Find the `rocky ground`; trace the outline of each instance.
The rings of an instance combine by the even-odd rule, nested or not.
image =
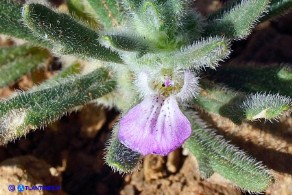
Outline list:
[[[105,165],[103,160],[105,144],[111,133],[111,129],[119,114],[117,110],[110,110],[92,105],[88,105],[78,112],[63,117],[58,121],[45,128],[29,133],[27,136],[5,146],[0,147],[0,194],[9,194],[8,185],[13,184],[34,185],[39,184],[61,186],[61,190],[56,191],[51,194],[121,194],[125,195],[144,194],[165,194],[169,195],[210,194],[244,194],[239,190],[233,187],[231,183],[217,174],[206,180],[202,180],[198,173],[196,159],[180,149],[175,151],[166,157],[151,155],[145,158],[139,171],[129,175],[122,175],[113,172],[109,167]],[[232,144],[236,145],[258,160],[262,161],[272,172],[276,179],[275,183],[267,189],[266,194],[281,195],[287,195],[292,194],[292,122],[291,115],[282,117],[278,123],[262,122],[244,123],[238,127],[227,119],[222,117],[201,113],[201,117],[208,121],[211,126],[218,129],[218,133],[230,140]],[[232,57],[225,63],[260,63],[268,65],[275,63],[292,63],[292,14],[288,14],[273,21],[260,24],[248,39],[234,43]],[[0,96],[4,98],[10,96],[15,89],[26,89],[32,86],[32,78],[39,74],[42,79],[50,76],[59,65],[53,63],[44,71],[39,71],[28,76],[23,77],[19,82],[12,86],[0,89]],[[207,13],[221,6],[221,1],[202,0],[196,2],[202,12]],[[33,191],[26,191],[21,194],[49,194],[49,192]],[[9,40],[0,39],[0,45],[6,45],[12,44]]]

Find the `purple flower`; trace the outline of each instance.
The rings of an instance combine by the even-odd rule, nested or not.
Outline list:
[[[126,146],[144,155],[153,154],[166,155],[183,144],[186,139],[191,135],[191,124],[181,111],[179,108],[177,100],[184,101],[196,95],[198,87],[198,80],[196,76],[189,71],[186,71],[182,74],[178,74],[174,76],[170,74],[163,75],[162,79],[158,80],[156,79],[160,77],[155,77],[155,75],[151,81],[149,74],[143,73],[140,74],[137,79],[137,85],[141,90],[144,96],[144,100],[142,102],[131,109],[122,117],[119,126],[118,136],[120,141]]]

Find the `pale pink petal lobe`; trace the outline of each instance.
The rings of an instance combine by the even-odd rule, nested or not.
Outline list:
[[[153,151],[152,153],[162,155],[166,155],[182,145],[185,141],[191,134],[191,125],[188,119],[184,115],[179,108],[178,104],[174,96],[169,96],[164,102],[157,120],[157,124],[155,128],[155,132],[156,134],[155,139],[157,144],[153,145],[156,147],[152,147]]]
[[[121,119],[118,135],[121,142],[128,147],[144,155],[153,154],[166,155],[183,144],[186,139],[191,135],[191,126],[188,120],[179,109],[176,99],[172,95],[164,100],[160,97],[156,96],[148,96],[139,104],[133,108]]]
[[[139,104],[134,107],[126,113],[126,115],[122,117],[119,126],[118,136],[120,141],[126,146],[144,155],[152,153],[152,146],[155,141],[155,134],[153,133],[160,111],[163,101],[162,97],[156,96],[146,96],[144,100]]]

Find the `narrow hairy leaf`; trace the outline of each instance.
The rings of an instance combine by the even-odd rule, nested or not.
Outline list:
[[[137,59],[136,56],[130,56],[124,59],[129,65],[133,61],[141,66],[150,67],[156,66],[159,64],[163,64],[164,67],[174,68],[191,69],[200,69],[208,67],[211,68],[215,68],[219,62],[227,58],[230,52],[229,47],[229,42],[223,38],[216,37],[214,38],[210,38],[206,40],[194,43],[191,45],[184,48],[179,51],[171,52],[162,52],[155,54],[147,54]]]
[[[131,29],[137,34],[142,37],[146,40],[156,45],[157,48],[162,48],[166,49],[170,47],[169,45],[170,45],[168,38],[169,38],[165,28],[165,19],[163,13],[159,12],[161,11],[161,4],[160,6],[157,2],[149,1],[143,1],[143,2],[137,11],[133,13],[128,16],[128,19],[126,24],[127,28]]]
[[[138,11],[137,10],[140,6],[143,1],[144,0],[122,0],[122,4],[124,8],[132,12]]]
[[[74,54],[82,57],[93,58],[101,60],[122,63],[121,59],[117,53],[112,51],[109,49],[102,46],[98,41],[99,35],[94,31],[75,21],[69,16],[66,14],[61,13],[57,13],[44,6],[40,4],[28,4],[24,6],[23,13],[23,18],[25,23],[35,34],[44,39],[50,41],[53,46],[55,51],[65,54]]]
[[[268,13],[260,20],[263,21],[264,21],[277,16],[282,15],[288,12],[289,11],[291,11],[292,5],[292,0],[272,0],[268,9]]]
[[[267,94],[263,93],[263,94],[258,93],[253,95],[248,96],[241,106],[245,113],[245,116],[247,120],[254,120],[259,119],[261,118],[270,120],[279,118],[284,112],[292,108],[292,99],[284,96],[280,96],[279,94]]]
[[[210,16],[209,19],[205,34],[206,36],[210,36],[223,35],[228,38],[235,39],[242,39],[249,35],[251,31],[251,28],[255,25],[258,20],[267,10],[269,4],[269,0],[236,0],[231,3],[232,6],[228,6],[228,9],[223,8],[223,10],[219,11],[215,14]]]
[[[115,87],[116,83],[109,79],[109,74],[107,70],[99,69],[91,73],[83,76],[69,77],[41,88],[37,89],[37,88],[27,92],[19,93],[10,99],[1,101],[0,104],[0,134],[1,136],[0,143],[5,144],[8,142],[26,134],[31,129],[35,129],[39,127],[42,127],[55,120],[56,120],[75,107],[83,105],[112,91]]]
[[[185,142],[184,147],[188,149],[195,157],[198,163],[200,175],[202,178],[206,179],[210,177],[214,174],[214,171],[210,163],[210,161],[209,157],[206,156],[205,149],[199,142],[193,142],[192,140],[193,138],[191,137]]]
[[[100,23],[106,28],[108,28],[119,25],[121,21],[122,17],[122,15],[119,1],[113,0],[87,0],[90,5],[95,12]]]
[[[24,45],[26,46],[20,46],[20,48],[16,47],[5,49],[0,50],[0,53],[6,53],[7,58],[1,60],[1,57],[6,56],[0,54],[0,61],[7,61],[5,62],[0,64],[0,87],[1,87],[5,86],[14,82],[22,76],[41,66],[47,61],[48,61],[50,57],[50,53],[46,50],[35,47],[31,47]],[[4,52],[2,51],[7,50]],[[11,53],[8,52],[11,51]]]
[[[22,5],[16,2],[17,1],[9,0],[1,0],[0,3],[0,33],[26,40],[31,41],[36,44],[40,45],[44,45],[47,46],[46,42],[39,39],[32,34],[29,28],[26,27],[23,23],[21,13]]]
[[[147,1],[147,0],[143,2],[140,9],[140,13],[144,15],[143,17],[144,21],[141,23],[146,23],[149,28],[150,32],[152,30],[157,31],[161,30],[163,24],[163,20],[162,15],[159,9],[159,6],[153,2],[151,1]]]
[[[177,24],[179,24],[178,29],[176,33],[176,38],[178,42],[181,39],[184,45],[189,44],[190,44],[201,37],[205,27],[205,19],[201,16],[200,12],[199,14],[196,10],[186,10],[188,11],[182,13],[177,21]]]
[[[96,16],[95,10],[93,10],[91,6],[88,2],[87,0],[69,0],[65,1],[67,2],[68,9],[71,16],[80,20],[85,24],[89,25],[90,27],[94,29],[98,29],[102,28],[101,24],[98,21],[97,14]]]
[[[0,47],[0,66],[1,66],[7,63],[14,61],[17,57],[22,56],[30,55],[29,54],[32,49],[36,48],[28,44],[24,44],[22,45],[7,47]]]
[[[106,153],[105,160],[107,165],[111,167],[114,171],[118,171],[120,173],[127,173],[132,172],[138,169],[139,167],[140,162],[142,158],[142,155],[134,151],[133,151],[122,144],[119,140],[117,134],[118,126],[117,126],[113,129],[113,133],[111,138],[106,149]]]
[[[175,55],[175,59],[176,59],[180,62],[178,66],[185,69],[188,68],[192,68],[199,69],[207,67],[212,68],[214,68],[218,66],[218,62],[222,61],[228,57],[230,53],[229,44],[228,40],[227,40],[223,38],[216,37],[212,37],[202,41],[194,43],[191,45],[184,48],[179,52]]]
[[[148,42],[146,42],[143,38],[136,35],[131,34],[127,35],[123,33],[120,34],[106,35],[101,36],[100,38],[100,42],[104,45],[108,47],[110,47],[115,50],[128,51],[141,53],[150,52],[153,50]]]
[[[222,136],[216,135],[214,131],[207,128],[205,124],[198,118],[196,113],[190,109],[184,112],[192,124],[193,134],[185,143],[185,147],[189,149],[194,155],[199,154],[209,160],[208,162],[214,171],[218,173],[230,181],[243,190],[246,191],[257,193],[263,192],[273,181],[273,177],[263,164],[250,157],[236,147],[230,144],[224,140]]]
[[[198,108],[202,109],[205,111],[216,114],[226,117],[230,119],[234,122],[236,123],[240,123],[244,117],[244,114],[240,106],[245,99],[245,94],[237,92],[234,91],[222,86],[220,86],[206,80],[201,80],[200,83],[202,88],[199,95],[194,99],[194,103],[198,106]]]
[[[219,67],[216,71],[209,71],[208,75],[211,79],[224,84],[229,87],[246,92],[251,93],[263,92],[272,93],[279,93],[280,95],[284,95],[292,97],[292,68],[288,66],[282,65],[280,66],[276,65],[270,66],[266,66],[243,64],[231,64]]]

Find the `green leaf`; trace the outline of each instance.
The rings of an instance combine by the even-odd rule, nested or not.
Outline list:
[[[124,7],[126,9],[133,12],[136,12],[137,10],[141,5],[143,1],[144,0],[122,0],[122,4]]]
[[[245,116],[247,120],[252,120],[261,119],[261,118],[270,120],[279,118],[285,111],[287,111],[292,108],[292,99],[284,96],[280,96],[279,94],[268,94],[262,93],[264,94],[256,93],[258,94],[249,95],[245,101],[243,102],[242,106],[241,106],[245,113]]]
[[[94,29],[101,29],[102,27],[102,26],[98,21],[97,14],[96,16],[95,10],[93,10],[91,6],[88,2],[87,0],[66,0],[67,4],[70,15],[75,18],[82,21],[85,24]]]
[[[29,73],[35,69],[42,66],[45,62],[49,60],[50,56],[50,53],[46,50],[40,48],[34,47],[27,45],[24,45],[20,46],[16,46],[8,48],[4,48],[0,49],[0,87],[1,87],[5,86],[14,82],[22,76],[28,73]]]
[[[229,42],[223,38],[216,37],[194,43],[191,45],[181,49],[180,51],[170,52],[163,52],[152,54],[147,54],[139,58],[133,58],[135,59],[130,58],[130,57],[124,60],[131,64],[131,60],[137,63],[142,67],[150,67],[157,66],[157,64],[163,64],[164,67],[175,68],[188,69],[192,68],[200,70],[200,69],[208,67],[210,68],[214,68],[219,64],[217,63],[227,58],[230,52],[229,47]]]
[[[245,154],[245,153],[234,146],[225,141],[222,136],[216,135],[214,131],[207,128],[205,124],[197,117],[197,113],[190,109],[184,111],[185,114],[190,121],[192,125],[193,132],[191,137],[185,142],[184,146],[191,151],[195,156],[199,154],[200,158],[205,157],[207,164],[208,162],[207,166],[211,166],[213,170],[232,182],[237,186],[243,190],[255,193],[259,193],[264,191],[274,180],[272,175],[262,163],[258,162]]]
[[[75,107],[83,105],[104,95],[114,90],[116,85],[115,81],[109,79],[109,74],[107,70],[103,69],[98,69],[87,75],[71,77],[60,80],[44,87],[36,88],[30,91],[17,94],[17,95],[9,99],[0,102],[0,144],[5,144],[12,140],[24,135],[32,129],[45,126],[49,123],[58,119],[66,113],[71,111]]]
[[[26,27],[23,23],[21,13],[22,8],[21,4],[14,2],[16,1],[8,0],[1,0],[0,5],[0,33],[26,40],[30,41],[38,45],[41,45],[48,46],[46,42],[34,36],[30,29]]]
[[[114,52],[109,49],[102,46],[98,41],[99,35],[94,31],[75,21],[69,16],[65,14],[61,13],[57,13],[44,6],[40,4],[25,4],[23,11],[23,19],[26,25],[37,35],[43,39],[48,40],[52,45],[55,51],[64,54],[74,54],[82,57],[89,58],[93,58],[101,60],[122,63],[122,61],[118,53]]]
[[[120,1],[112,0],[86,0],[90,5],[95,12],[99,21],[106,29],[114,26],[118,26],[120,24],[121,20],[123,17],[121,11],[121,6],[119,2]]]
[[[262,21],[264,21],[272,18],[278,16],[282,15],[288,12],[289,11],[291,11],[292,5],[292,0],[272,0],[269,7],[268,12],[261,20]]]
[[[209,71],[208,75],[211,79],[223,84],[236,90],[240,90],[249,93],[255,93],[259,92],[274,93],[279,93],[280,95],[284,95],[292,97],[292,71],[291,67],[283,65],[279,66],[279,65],[266,66],[245,64],[230,64],[223,66],[219,67],[216,71]]]
[[[14,61],[15,59],[16,58],[20,56],[25,56],[29,54],[30,50],[34,48],[34,47],[28,44],[25,44],[18,46],[4,47],[0,47],[0,66],[1,66],[10,62]]]
[[[154,50],[150,44],[143,39],[143,38],[133,34],[129,33],[130,34],[121,33],[120,34],[116,34],[110,35],[112,34],[104,35],[100,36],[100,40],[99,38],[100,43],[108,47],[110,47],[114,50],[120,51],[125,52],[123,51],[132,52],[137,52],[142,54],[148,52],[150,52]]]
[[[194,99],[194,103],[198,108],[211,113],[220,115],[228,118],[234,122],[235,123],[241,123],[244,117],[244,113],[242,109],[240,106],[245,99],[246,98],[245,94],[237,92],[234,91],[222,86],[218,85],[215,84],[206,80],[201,80],[201,84],[202,90],[201,90],[199,95]]]
[[[213,37],[205,40],[199,41],[191,45],[184,48],[179,52],[178,52],[174,55],[174,59],[175,59],[179,62],[178,66],[181,68],[185,69],[192,68],[199,69],[209,67],[209,68],[213,68],[217,67],[219,62],[222,61],[228,57],[230,53],[229,42],[227,39],[218,37]]]
[[[268,10],[269,0],[244,0],[240,1],[236,0],[229,4],[232,6],[227,6],[227,9],[225,8],[210,16],[208,22],[206,29],[205,36],[211,36],[222,35],[228,38],[235,39],[242,39],[249,35],[253,26],[254,26],[260,17]]]

